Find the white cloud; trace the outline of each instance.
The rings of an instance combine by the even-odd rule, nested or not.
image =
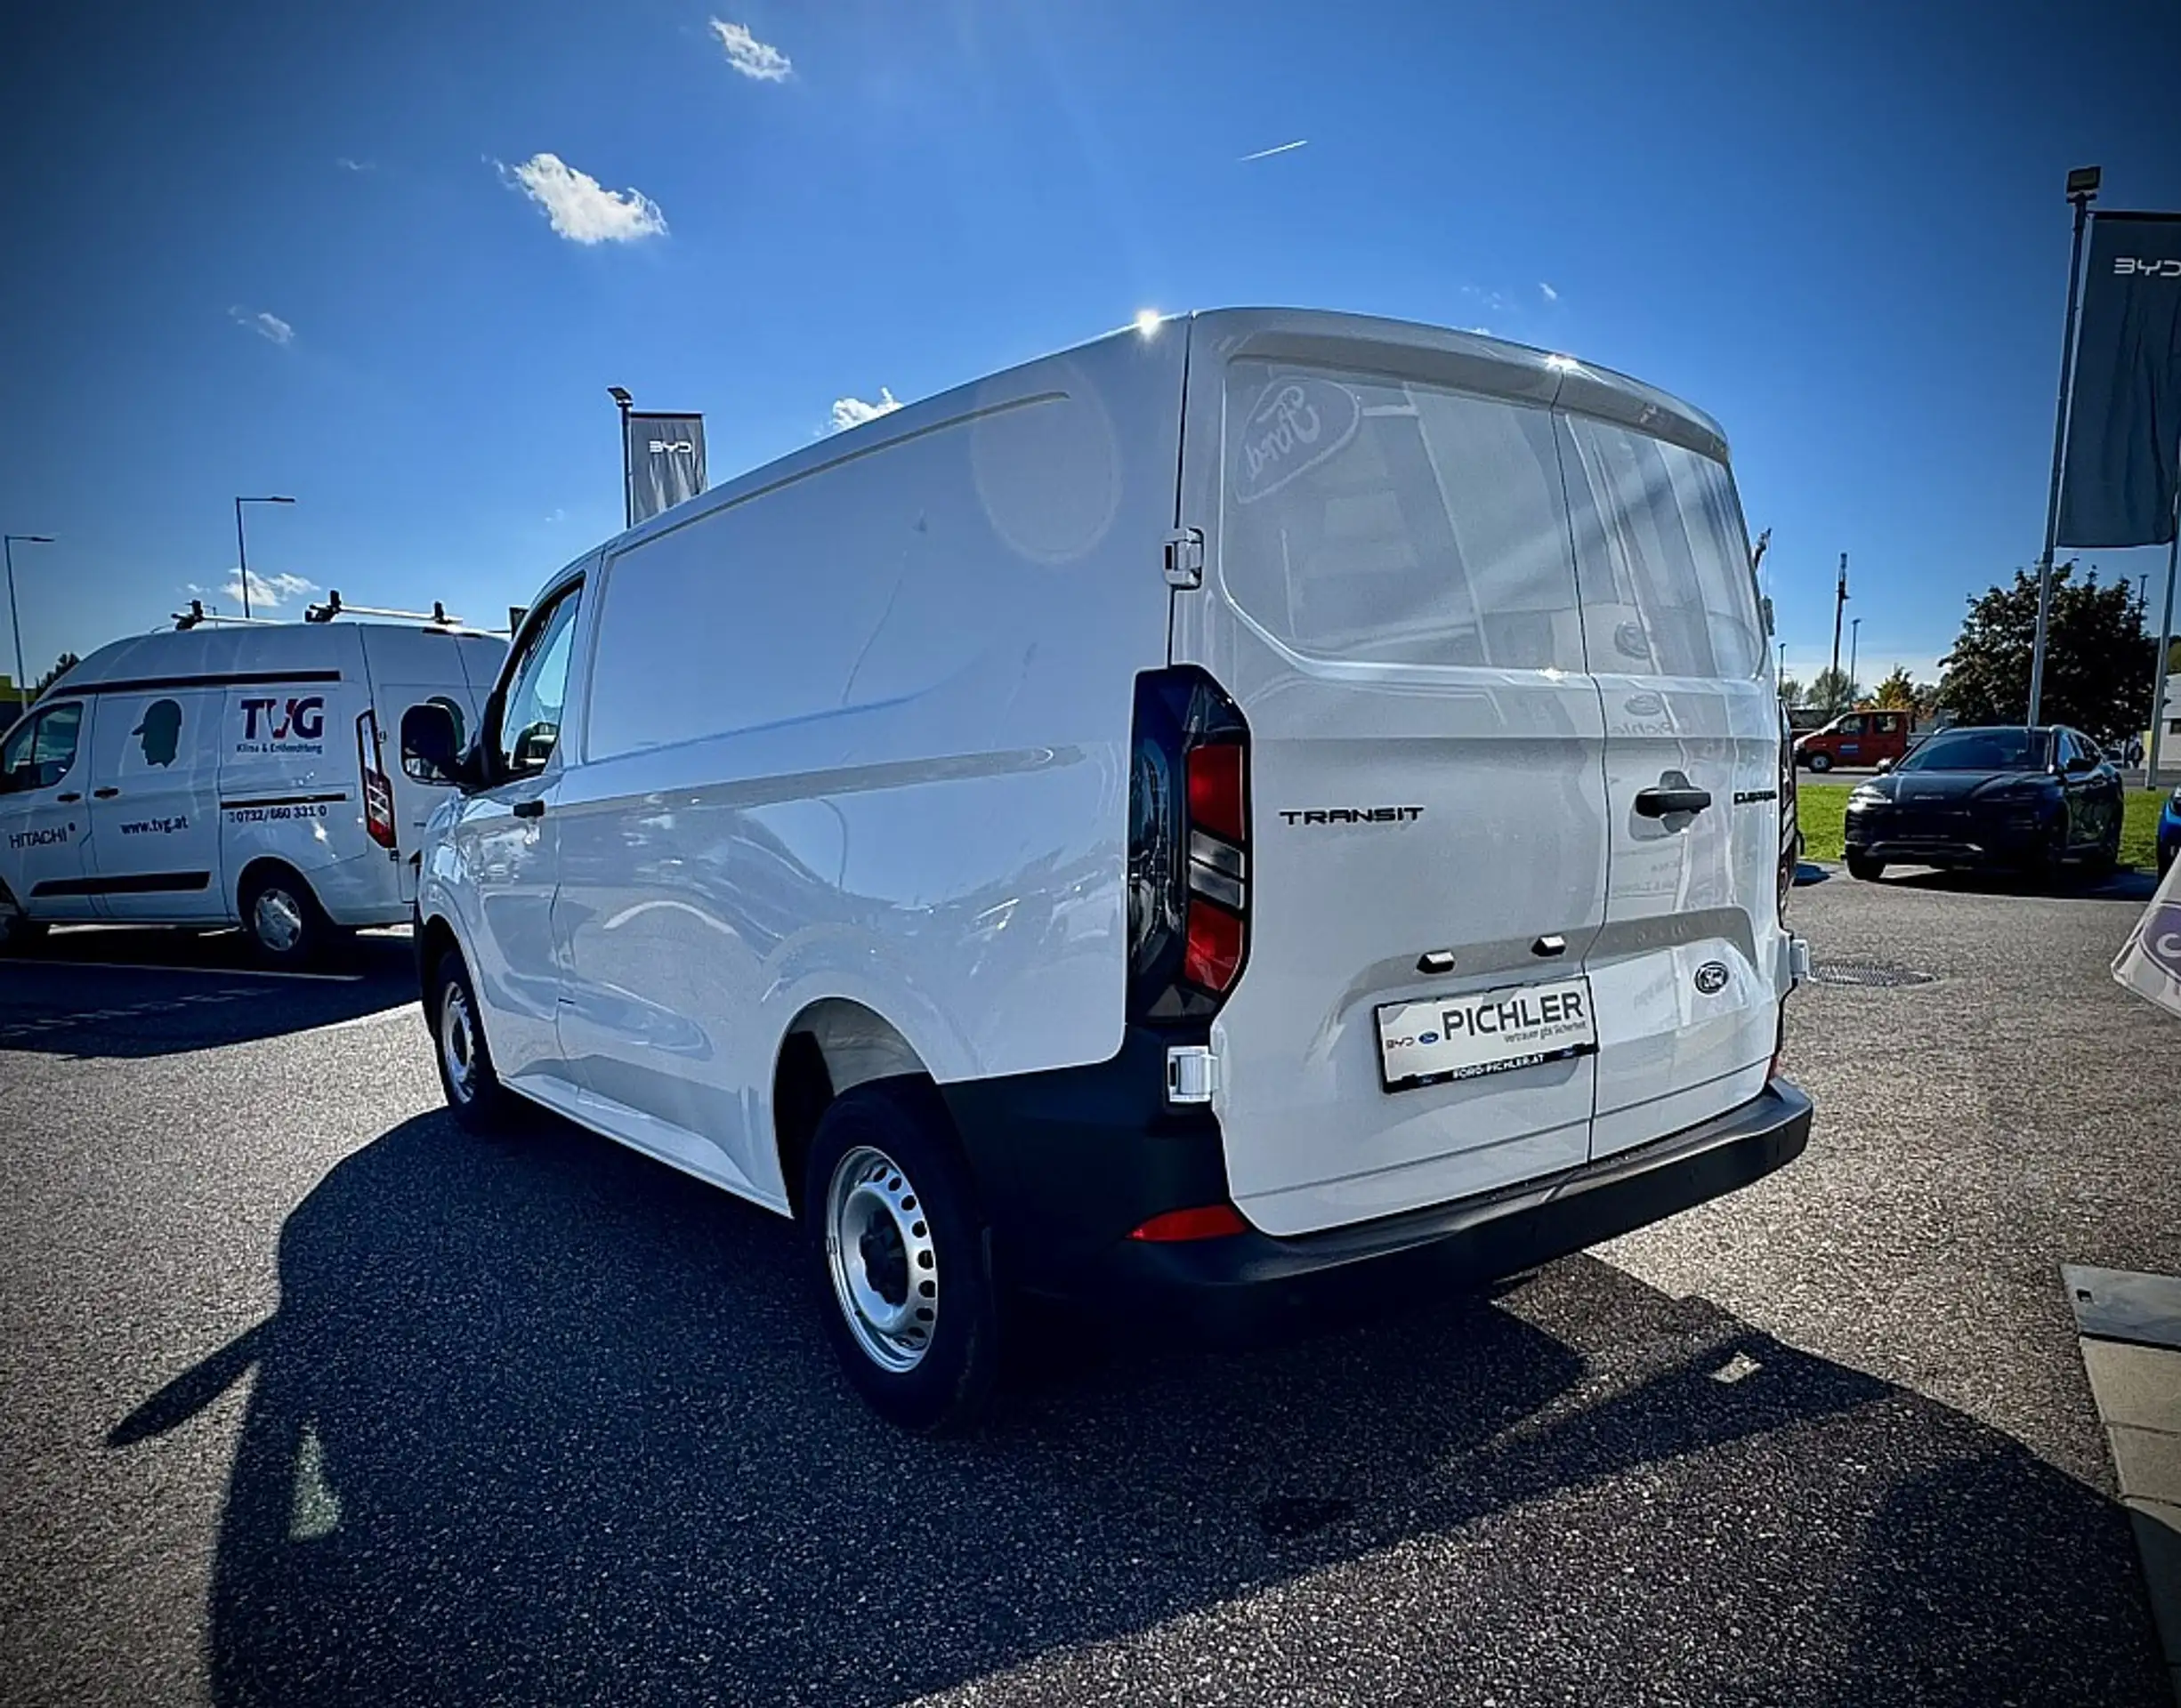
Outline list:
[[[376,170],[375,162],[368,160],[359,160],[345,156],[336,157],[335,164],[338,168],[351,173],[367,173]]]
[[[1238,159],[1238,163],[1249,163],[1308,147],[1308,139],[1299,139],[1244,155]]]
[[[254,571],[249,573],[249,588],[252,614],[276,609],[292,600],[301,599],[319,590],[316,584],[303,576],[284,573],[265,577]],[[242,576],[238,568],[231,568],[217,590],[197,584],[188,584],[187,592],[200,599],[212,597],[215,592],[239,614],[242,600]]]
[[[268,311],[249,311],[239,306],[231,306],[229,312],[231,318],[237,325],[254,331],[275,344],[284,346],[292,342],[295,334],[291,324]]]
[[[832,406],[831,430],[837,432],[863,424],[900,408],[902,405],[882,385],[878,400],[872,402],[852,397],[837,399]]]
[[[519,189],[545,210],[555,234],[586,246],[606,242],[626,242],[667,233],[666,222],[659,206],[634,188],[622,191],[605,190],[594,178],[569,166],[551,152],[539,152],[515,167],[498,165],[504,181]]]
[[[1549,282],[1539,281],[1539,288],[1545,300],[1548,302],[1555,302],[1559,300],[1559,293]]]
[[[756,39],[747,27],[713,18],[709,26],[718,39],[728,62],[741,75],[757,81],[778,82],[787,79],[793,69],[790,60],[774,47]]]

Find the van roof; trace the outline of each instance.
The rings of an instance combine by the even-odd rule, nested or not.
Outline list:
[[[610,549],[673,528],[766,489],[965,416],[1000,408],[1050,388],[1050,363],[1064,359],[1093,377],[1115,348],[1146,336],[1186,335],[1193,354],[1210,349],[1228,359],[1255,356],[1439,380],[1471,392],[1561,407],[1627,424],[1724,462],[1730,460],[1726,436],[1714,418],[1684,400],[1621,373],[1568,356],[1489,336],[1419,323],[1318,309],[1236,307],[1169,316],[1149,334],[1131,326],[977,379],[892,411],[745,472],[607,541]],[[595,547],[564,566],[556,582],[595,554]]]
[[[174,674],[216,677],[230,673],[330,668],[359,657],[358,632],[367,629],[408,634],[422,632],[410,624],[356,623],[308,624],[299,622],[158,631],[117,640],[86,656],[48,691],[50,695],[97,688],[104,683]]]

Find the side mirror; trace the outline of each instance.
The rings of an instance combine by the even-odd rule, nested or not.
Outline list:
[[[2086,754],[2079,753],[2070,756],[2064,767],[2065,774],[2079,775],[2094,769],[2094,761]]]
[[[401,764],[405,773],[418,781],[461,786],[466,779],[458,745],[459,736],[453,714],[444,705],[427,703],[411,706],[402,715],[400,735]]]
[[[1884,774],[1891,771],[1894,768],[1895,762],[1891,757],[1882,757],[1876,761],[1875,769],[1878,774]]]

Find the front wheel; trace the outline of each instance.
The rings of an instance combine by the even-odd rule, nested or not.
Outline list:
[[[1886,862],[1850,852],[1846,857],[1846,862],[1850,876],[1860,881],[1876,882],[1881,879],[1886,869]]]
[[[866,1084],[844,1093],[826,1108],[812,1140],[805,1172],[803,1211],[830,1339],[845,1375],[871,1409],[902,1429],[933,1434],[963,1431],[978,1421],[989,1402],[999,1363],[996,1299],[984,1226],[943,1105],[928,1083],[902,1079]]]
[[[14,953],[30,947],[44,938],[47,931],[45,922],[30,919],[4,886],[0,886],[0,953]]]
[[[432,979],[430,1014],[439,1071],[446,1102],[456,1122],[471,1132],[486,1133],[504,1128],[510,1112],[510,1096],[497,1078],[480,1017],[476,996],[460,953],[450,949],[440,959]]]
[[[1830,754],[1822,752],[1811,753],[1807,761],[1809,769],[1814,774],[1822,774],[1829,771],[1832,769],[1833,761]]]

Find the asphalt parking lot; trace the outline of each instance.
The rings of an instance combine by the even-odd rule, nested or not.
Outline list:
[[[786,1225],[561,1124],[482,1144],[444,1120],[400,936],[371,939],[335,977],[293,982],[244,972],[222,941],[63,935],[38,960],[0,967],[0,1699],[9,1703],[1048,1703],[2162,1704],[2171,1700],[2056,1277],[2061,1261],[2181,1272],[2181,1172],[2172,1112],[2181,1031],[2105,976],[2149,885],[2126,877],[2098,896],[2032,896],[1917,876],[1797,890],[1792,915],[1828,968],[1933,974],[1917,986],[1815,985],[1793,1006],[1789,1068],[1819,1101],[1811,1151],[1761,1185],[1482,1298],[1422,1301],[1410,1315],[1247,1357],[1148,1356],[1074,1339],[1024,1364],[989,1431],[964,1443],[905,1439],[862,1413],[830,1369]]]

